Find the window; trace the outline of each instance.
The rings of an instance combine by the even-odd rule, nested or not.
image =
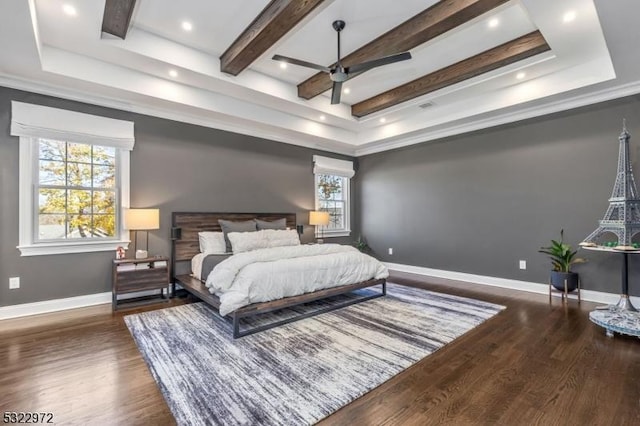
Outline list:
[[[36,139],[38,157],[36,186],[35,192],[39,201],[34,210],[35,222],[34,242],[91,238],[98,239],[115,239],[118,234],[119,212],[117,207],[116,174],[117,165],[116,148],[44,139]]]
[[[128,247],[128,235],[122,228],[121,210],[129,206],[129,157],[133,144],[133,123],[35,105],[12,102],[12,135],[20,136],[20,239],[18,248],[24,256],[115,250],[119,246]]]
[[[348,232],[348,219],[347,214],[348,208],[347,203],[349,191],[349,178],[335,175],[325,174],[316,174],[317,200],[317,210],[329,212],[329,223],[324,230],[324,234],[331,236],[332,233],[339,232]]]
[[[316,210],[325,211],[329,213],[329,225],[322,230],[318,229],[326,237],[350,236],[350,178],[354,175],[353,162],[318,156],[314,156],[314,168],[316,195]]]

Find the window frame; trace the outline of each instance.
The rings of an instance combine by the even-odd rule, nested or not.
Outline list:
[[[325,227],[315,226],[315,238],[322,238],[347,237],[351,235],[351,178],[340,174],[320,171],[314,173],[314,186],[315,208],[317,212],[320,208],[320,201],[318,193],[319,175],[339,176],[343,180],[344,215],[343,220],[344,227],[340,229],[328,229]]]
[[[17,247],[20,251],[22,256],[30,256],[96,252],[105,251],[114,251],[120,246],[128,248],[129,241],[128,232],[124,229],[122,220],[124,209],[129,207],[130,191],[130,150],[116,148],[116,186],[115,190],[117,210],[116,215],[116,238],[93,239],[48,240],[39,241],[35,233],[37,229],[37,195],[35,190],[38,186],[39,154],[39,142],[41,138],[36,137],[20,136],[19,167],[19,243]],[[76,141],[64,141],[73,142],[101,146],[99,143]],[[48,139],[61,140],[55,134]]]

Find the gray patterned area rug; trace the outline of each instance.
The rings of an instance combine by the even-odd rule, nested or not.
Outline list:
[[[205,304],[197,303],[127,316],[125,321],[179,425],[295,425],[312,424],[329,415],[498,313],[504,306],[389,283],[387,296],[368,301],[235,340],[231,336],[231,323]],[[301,309],[317,309],[318,304],[310,304]]]

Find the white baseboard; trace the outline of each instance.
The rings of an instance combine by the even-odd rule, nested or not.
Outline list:
[[[29,303],[0,307],[0,320],[27,316],[54,312],[109,303],[111,303],[111,292],[99,293],[74,297]]]
[[[112,292],[100,293],[60,299],[56,299],[37,302],[0,307],[0,320],[22,317],[26,316],[42,314],[103,304],[111,304],[112,300]],[[158,290],[150,290],[132,293],[129,293],[118,298],[120,300],[151,295],[158,294]]]
[[[392,263],[386,263],[386,266],[391,270],[453,280],[498,287],[523,291],[541,294],[548,294],[548,284],[544,283],[538,283],[473,274],[422,267]],[[611,293],[589,290],[581,290],[581,296],[582,300],[606,304],[614,304],[618,302],[620,298],[620,293]],[[633,305],[640,308],[640,297],[631,296],[630,298]],[[570,294],[569,298],[577,298],[576,294]],[[560,297],[560,293],[554,293],[555,296]]]
[[[465,273],[392,263],[385,263],[390,270],[472,283],[524,291],[541,294],[548,294],[548,284],[538,283]],[[95,294],[59,299],[0,307],[0,320],[54,312],[111,303],[111,292],[104,292]],[[616,304],[620,298],[619,294],[602,292],[590,290],[581,290],[582,300],[606,304]],[[157,290],[127,294],[125,298],[138,297],[157,293]],[[635,306],[640,308],[640,297],[631,296],[631,301]],[[576,298],[576,294],[570,294],[569,297]],[[559,293],[554,294],[559,297]]]

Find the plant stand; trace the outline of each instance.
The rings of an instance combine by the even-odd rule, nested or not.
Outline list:
[[[549,302],[551,305],[552,299],[552,293],[561,293],[562,302],[564,303],[568,302],[568,296],[570,293],[567,289],[567,279],[564,280],[564,290],[559,290],[554,287],[551,283],[551,279],[549,279]],[[582,303],[581,302],[581,280],[578,276],[577,295],[578,304]]]

